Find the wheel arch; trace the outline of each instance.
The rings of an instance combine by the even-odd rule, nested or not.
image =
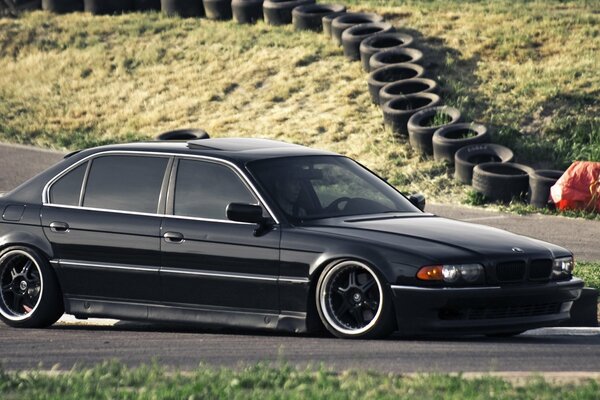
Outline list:
[[[16,246],[20,246],[30,248],[36,251],[49,260],[53,258],[53,251],[50,243],[46,240],[36,235],[29,232],[16,231],[14,232],[10,232],[0,237],[0,252],[3,252],[7,248]]]
[[[316,299],[316,292],[319,279],[324,269],[331,265],[346,261],[355,261],[366,264],[379,274],[382,279],[382,283],[388,290],[392,280],[393,272],[390,264],[383,255],[371,249],[367,249],[361,252],[352,251],[331,253],[321,255],[310,269],[310,275],[309,288],[306,301],[307,301],[306,309],[307,313],[306,319],[307,323],[307,330],[311,332],[324,330],[325,328],[318,314]]]

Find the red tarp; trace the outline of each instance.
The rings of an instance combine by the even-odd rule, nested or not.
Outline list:
[[[600,162],[575,161],[551,188],[551,198],[560,210],[572,209],[594,211],[600,212]]]

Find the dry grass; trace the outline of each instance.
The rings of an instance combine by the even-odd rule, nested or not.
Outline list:
[[[206,128],[213,136],[247,136],[276,138],[336,151],[357,159],[406,191],[423,191],[432,199],[455,202],[465,197],[466,188],[455,183],[447,166],[414,155],[404,139],[395,138],[383,127],[380,110],[369,102],[365,76],[358,63],[348,63],[339,49],[321,34],[295,32],[291,27],[241,26],[231,22],[167,18],[157,14],[132,14],[115,17],[94,17],[84,14],[56,16],[37,11],[15,20],[0,19],[0,139],[57,148],[72,148],[150,137],[168,129],[190,126]],[[350,8],[375,10],[417,37],[418,46],[425,51],[431,73],[442,82],[446,103],[458,106],[471,118],[500,127],[496,139],[514,146],[522,159],[532,160],[541,165],[561,165],[592,150],[591,157],[600,157],[599,87],[596,65],[600,65],[599,36],[600,15],[586,2],[469,2],[436,0],[395,4],[388,2],[366,2]]]

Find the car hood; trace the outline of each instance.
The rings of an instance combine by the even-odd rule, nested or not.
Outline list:
[[[398,214],[390,216],[354,217],[339,218],[316,221],[308,229],[322,230],[334,234],[355,237],[370,241],[375,241],[396,247],[400,247],[408,251],[426,256],[434,260],[443,260],[468,256],[480,258],[499,257],[553,257],[556,251],[565,254],[570,254],[567,250],[551,244],[495,228],[438,217],[431,214]]]

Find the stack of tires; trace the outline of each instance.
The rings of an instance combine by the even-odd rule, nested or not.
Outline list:
[[[407,138],[413,149],[423,157],[432,157],[438,161],[444,161],[455,166],[455,179],[469,185],[492,201],[509,202],[516,198],[524,199],[527,195],[532,206],[541,207],[547,206],[550,188],[563,171],[543,170],[535,171],[531,168],[514,162],[514,153],[508,148],[491,142],[491,134],[486,126],[471,122],[464,122],[461,112],[455,108],[443,105],[438,82],[430,78],[423,65],[424,55],[415,45],[414,37],[398,31],[380,15],[362,12],[347,12],[346,7],[339,4],[317,4],[312,0],[42,0],[43,9],[58,13],[85,10],[94,14],[114,14],[134,10],[162,10],[164,14],[185,17],[205,17],[216,20],[235,20],[240,24],[253,23],[263,18],[267,24],[278,26],[292,23],[296,30],[321,31],[343,49],[343,53],[349,61],[360,61],[364,71],[368,73],[367,86],[373,103],[381,107],[384,123],[398,136]],[[181,130],[160,134],[160,140],[179,140],[207,136],[204,131]],[[15,3],[35,4],[22,0],[6,0]]]

